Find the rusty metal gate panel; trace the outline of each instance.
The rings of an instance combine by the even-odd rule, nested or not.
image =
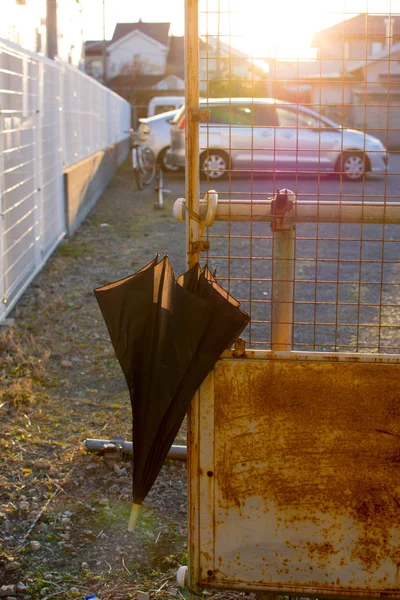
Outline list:
[[[198,508],[198,520],[192,523],[195,545],[198,549],[198,570],[195,576],[199,586],[268,591],[287,594],[386,597],[399,597],[400,549],[400,484],[398,476],[400,427],[400,412],[398,398],[400,371],[397,358],[384,363],[374,360],[360,362],[351,357],[344,361],[329,362],[328,357],[311,360],[300,356],[289,360],[263,356],[252,360],[228,358],[221,360],[198,395],[196,429],[191,467],[192,499]]]
[[[276,594],[347,597],[400,598],[400,482],[398,475],[400,432],[400,184],[400,16],[397,1],[350,0],[343,3],[283,0],[279,3],[230,0],[185,0],[186,102],[184,112],[173,127],[172,155],[179,156],[179,139],[184,129],[186,156],[186,197],[176,202],[174,215],[187,223],[187,266],[207,261],[218,280],[252,317],[241,341],[225,352],[194,398],[188,418],[189,530],[189,588],[193,598],[204,588],[225,588]],[[294,47],[313,23],[312,55]]]

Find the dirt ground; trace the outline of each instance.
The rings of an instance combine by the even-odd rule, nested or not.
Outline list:
[[[168,252],[177,274],[185,269],[184,227],[173,220],[171,208],[174,198],[168,198],[163,211],[153,208],[154,195],[151,188],[142,193],[136,192],[128,162],[126,162],[74,238],[63,242],[44,269],[21,299],[12,315],[16,321],[0,334],[0,447],[1,451],[0,494],[0,596],[19,599],[78,598],[96,592],[101,600],[123,600],[147,594],[152,598],[186,597],[175,585],[175,572],[180,565],[187,564],[186,545],[187,512],[185,463],[171,462],[165,464],[145,503],[135,535],[126,533],[131,497],[131,467],[129,463],[121,463],[110,469],[101,458],[84,452],[83,441],[87,438],[111,438],[115,435],[130,437],[130,407],[127,389],[93,293],[94,288],[133,273],[159,253]],[[185,443],[184,427],[177,443]]]

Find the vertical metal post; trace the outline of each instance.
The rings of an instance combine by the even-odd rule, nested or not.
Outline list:
[[[34,130],[34,141],[33,148],[35,192],[34,225],[35,244],[34,248],[35,262],[35,268],[38,269],[42,263],[43,251],[43,222],[44,216],[43,195],[43,172],[46,166],[43,164],[42,147],[42,139],[44,119],[43,111],[44,107],[44,98],[45,92],[44,88],[45,70],[45,64],[41,61],[37,63],[37,74],[35,82],[35,103],[32,107],[32,118],[35,125]],[[24,73],[24,78],[29,75]]]
[[[190,269],[199,259],[200,224],[195,215],[199,215],[199,124],[198,120],[199,98],[199,33],[198,28],[199,12],[198,0],[185,0],[185,156],[185,193],[187,209],[186,213],[187,225],[186,229],[187,241],[187,265]],[[199,577],[199,560],[200,544],[198,538],[199,524],[197,486],[192,484],[197,465],[196,450],[193,441],[195,435],[198,411],[199,397],[198,392],[190,404],[188,414],[187,437],[188,456],[187,475],[189,480],[188,507],[188,543],[189,557],[188,580],[190,592],[189,600],[196,600],[199,590],[197,584]]]
[[[198,120],[199,98],[199,45],[198,22],[198,0],[185,0],[185,112],[186,116],[185,137],[186,158],[185,195],[188,208],[187,215],[188,222],[187,231],[187,263],[189,269],[197,262],[199,255],[199,221],[196,216],[199,212],[199,125]]]
[[[294,274],[295,240],[295,227],[290,231],[278,231],[273,234],[272,286],[271,330],[271,347],[272,351],[290,351],[292,347],[293,307]]]
[[[290,351],[292,347],[292,341],[294,294],[295,254],[296,225],[292,218],[295,196],[291,190],[284,189],[278,191],[271,205],[271,212],[272,218],[271,227],[273,234],[272,279],[271,333],[271,351]]]

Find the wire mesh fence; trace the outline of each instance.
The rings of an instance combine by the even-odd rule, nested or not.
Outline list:
[[[244,4],[235,0],[200,0],[199,5],[199,35],[200,53],[199,84],[201,116],[199,137],[200,195],[215,188],[225,212],[233,217],[216,223],[206,232],[209,248],[204,254],[221,283],[242,302],[242,307],[250,313],[252,322],[244,334],[249,348],[271,349],[274,304],[284,281],[275,271],[277,257],[290,263],[291,281],[287,281],[285,302],[289,311],[290,350],[398,354],[400,346],[399,298],[400,238],[399,216],[400,136],[400,16],[396,2],[349,2],[342,4],[305,2],[298,5],[286,0],[276,7],[251,0]],[[289,229],[294,232],[293,254],[281,257],[277,232],[271,230],[271,223],[260,217],[260,204],[267,206],[280,188],[290,188],[295,196]],[[172,151],[176,156],[183,146],[184,122],[177,121],[172,136]],[[313,217],[309,222],[299,215],[305,206],[312,206]],[[328,222],[321,216],[326,207],[332,207],[336,217]],[[241,220],[232,216],[240,204],[248,206]],[[381,211],[379,220],[372,216],[377,208]],[[348,217],[355,207],[358,217]]]
[[[0,41],[0,292],[0,321],[8,314],[17,300],[46,261],[65,233],[65,215],[63,180],[63,169],[127,137],[130,124],[130,107],[128,103],[81,72],[64,63],[51,61],[22,49],[10,43]]]

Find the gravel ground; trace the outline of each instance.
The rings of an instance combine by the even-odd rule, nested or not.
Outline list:
[[[166,198],[164,211],[154,208],[155,194],[151,188],[137,193],[128,160],[121,168],[91,214],[73,238],[63,243],[20,301],[14,312],[14,326],[0,334],[0,412],[2,467],[0,473],[0,596],[21,600],[82,597],[86,593],[97,592],[100,600],[111,600],[182,597],[175,584],[175,574],[179,565],[186,564],[186,467],[182,463],[166,462],[145,502],[137,529],[133,537],[126,530],[130,510],[131,468],[130,462],[121,462],[111,468],[101,458],[85,453],[82,444],[86,438],[111,438],[116,435],[130,439],[130,406],[127,389],[93,293],[94,288],[134,273],[155,256],[167,252],[177,275],[185,270],[185,232],[183,226],[172,219],[172,205],[177,193]],[[270,296],[265,280],[270,276],[264,259],[253,264],[253,287],[250,294],[246,281],[249,261],[236,261],[239,278],[231,284],[231,290],[239,299],[260,298],[252,307],[252,316],[264,320]],[[241,223],[231,227],[230,251],[240,257],[269,257],[271,248],[264,224],[253,225],[251,231],[256,240],[250,249],[248,225]],[[228,276],[223,258],[227,253],[226,225],[219,223],[213,229],[212,247],[219,266],[218,277]],[[389,324],[387,346],[396,345],[399,328],[397,288],[392,286],[387,294],[388,305],[394,309],[384,317]],[[316,234],[305,228],[299,229],[307,256],[296,276],[310,281],[314,277],[315,250],[305,247]],[[398,280],[398,237],[388,231],[390,242],[385,251],[392,263],[386,277]],[[319,257],[338,257],[336,234],[330,230],[324,233]],[[372,271],[379,248],[376,242],[363,247],[368,256],[366,277],[371,281],[377,278]],[[329,343],[326,335],[316,343],[314,331],[306,332],[297,343],[310,339],[312,347]],[[261,325],[251,331],[254,341],[269,339],[269,330]],[[234,592],[214,593],[210,590],[202,595],[222,599],[242,596]],[[303,292],[305,304],[316,298],[316,289],[313,283]],[[346,247],[347,259],[357,259],[360,250]],[[186,434],[183,426],[177,442],[185,444]],[[365,234],[379,240],[379,234],[369,229]],[[355,335],[346,327],[350,347]],[[310,319],[309,315],[298,314],[298,320]],[[345,237],[359,239],[351,230]],[[184,184],[182,176],[179,180],[180,194]],[[327,283],[321,281],[321,293],[326,289]],[[324,279],[331,276],[325,268]]]
[[[122,462],[110,469],[101,458],[84,453],[82,442],[87,438],[110,438],[114,435],[123,435],[130,439],[130,407],[127,389],[93,293],[93,288],[133,273],[158,254],[168,253],[177,274],[185,269],[184,227],[172,219],[173,198],[167,199],[165,211],[153,208],[155,196],[151,188],[139,194],[134,187],[129,161],[123,165],[89,217],[73,238],[63,243],[20,301],[13,315],[15,323],[0,336],[0,395],[2,468],[0,478],[0,596],[24,598],[70,598],[96,591],[102,600],[136,598],[141,591],[155,597],[180,597],[174,581],[177,567],[186,563],[186,468],[184,463],[170,462],[165,465],[145,502],[135,536],[126,532],[130,509],[131,489],[131,464]],[[186,443],[184,427],[179,435],[178,443]]]

